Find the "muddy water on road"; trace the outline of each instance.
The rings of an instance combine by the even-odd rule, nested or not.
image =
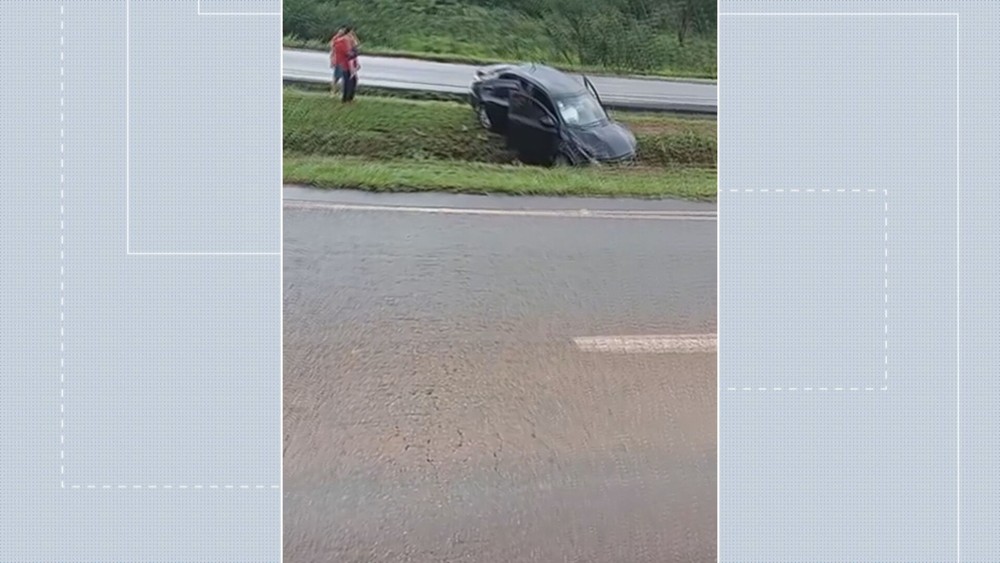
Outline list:
[[[712,561],[715,556],[715,354],[606,354],[581,352],[571,339],[588,335],[702,333],[715,330],[715,224],[703,223],[423,216],[410,214],[285,210],[285,561]]]

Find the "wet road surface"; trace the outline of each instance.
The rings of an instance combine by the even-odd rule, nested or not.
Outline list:
[[[574,338],[607,335],[711,334],[715,332],[716,258],[715,221],[445,214],[285,205],[285,460],[285,560],[289,562],[560,561],[615,562],[714,561],[716,540],[716,358],[712,352],[619,353],[580,349]],[[577,201],[441,196],[386,196],[287,189],[284,197],[316,202],[479,209],[573,208]],[[587,200],[588,208],[712,211],[711,205]]]

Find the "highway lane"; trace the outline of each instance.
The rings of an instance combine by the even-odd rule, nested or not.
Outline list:
[[[607,104],[623,108],[646,110],[665,110],[715,114],[717,102],[717,90],[715,82],[699,82],[600,76],[592,76],[592,81]],[[390,57],[362,56],[361,81],[365,84],[378,87],[460,94],[467,93],[477,67],[469,65],[445,63]],[[328,55],[322,52],[287,49],[283,50],[283,72],[285,79],[309,82],[329,82],[331,78]]]
[[[716,540],[715,430],[716,354],[705,349],[650,352],[625,348],[614,353],[581,345],[579,339],[612,335],[711,335],[715,333],[716,241],[712,204],[426,195],[393,196],[285,188],[285,561],[300,562],[492,561],[685,562],[714,561]],[[584,210],[615,216],[517,214],[537,210]]]

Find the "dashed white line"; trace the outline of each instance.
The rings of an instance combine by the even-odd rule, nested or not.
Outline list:
[[[883,303],[884,323],[884,379],[884,385],[887,386],[889,373],[888,360],[889,317],[888,308],[888,200],[888,192],[885,188],[883,191],[883,212],[884,216],[883,225],[884,234],[883,239],[883,249],[884,261],[883,265],[884,285]]]
[[[887,201],[888,193],[887,188],[882,190],[884,198],[883,205],[883,253],[884,257],[883,270],[883,295],[884,337],[883,344],[884,354],[883,387],[851,387],[845,390],[850,391],[888,391],[888,239],[888,205]],[[877,193],[877,189],[862,189],[858,188],[850,189],[843,188],[831,189],[827,188],[823,189],[809,188],[805,189],[793,188],[787,191],[794,193]],[[766,188],[758,189],[734,189],[727,190],[731,193],[784,193],[784,189],[770,189]],[[762,391],[772,390],[777,391],[799,391],[799,387],[775,387],[771,389],[760,387],[755,390]],[[726,391],[753,391],[753,387],[727,387]],[[802,391],[813,391],[814,387],[803,387]],[[828,387],[814,388],[820,391],[830,391]],[[841,387],[835,387],[832,391],[846,391]]]
[[[574,344],[583,352],[613,353],[620,354],[652,354],[675,353],[714,353],[717,349],[717,334],[697,334],[695,335],[646,335],[579,337],[573,339]]]
[[[65,34],[61,32],[60,39],[60,125],[60,140],[59,144],[60,164],[59,184],[60,188],[60,298],[60,319],[59,324],[60,346],[60,446],[60,477],[65,476],[65,375],[64,371],[65,361],[65,238],[65,209],[64,205],[65,195],[65,145],[62,141],[65,137],[65,94],[65,63]],[[65,5],[60,5],[60,31],[65,30]],[[66,487],[65,481],[60,480],[61,489]]]
[[[65,448],[66,439],[65,430],[66,425],[65,414],[65,231],[65,133],[66,114],[65,109],[65,33],[61,33],[60,40],[59,70],[60,80],[59,119],[60,123],[59,138],[59,178],[60,192],[59,220],[60,232],[59,304],[60,310],[59,316],[60,352],[59,364],[60,370],[59,408],[60,416],[59,455],[60,463],[61,489],[88,490],[148,490],[153,489],[172,490],[201,489],[258,490],[279,490],[282,485],[160,485],[120,484],[116,485],[106,484],[67,484],[64,478],[66,469],[65,462],[66,455]],[[60,31],[65,31],[65,3],[60,8]],[[129,16],[129,2],[126,2],[126,20]],[[127,39],[126,51],[129,43]]]

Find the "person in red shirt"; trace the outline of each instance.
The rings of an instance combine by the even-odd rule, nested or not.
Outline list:
[[[330,41],[330,65],[333,72],[333,78],[331,90],[331,95],[336,96],[338,92],[338,85],[343,79],[343,73],[344,67],[338,55],[337,47],[338,43],[343,37],[345,33],[346,26],[340,26]]]
[[[357,83],[357,73],[359,66],[357,59],[357,50],[358,42],[352,28],[346,25],[333,41],[333,60],[335,67],[339,69],[341,78],[343,82],[343,102],[349,102],[353,101]]]

